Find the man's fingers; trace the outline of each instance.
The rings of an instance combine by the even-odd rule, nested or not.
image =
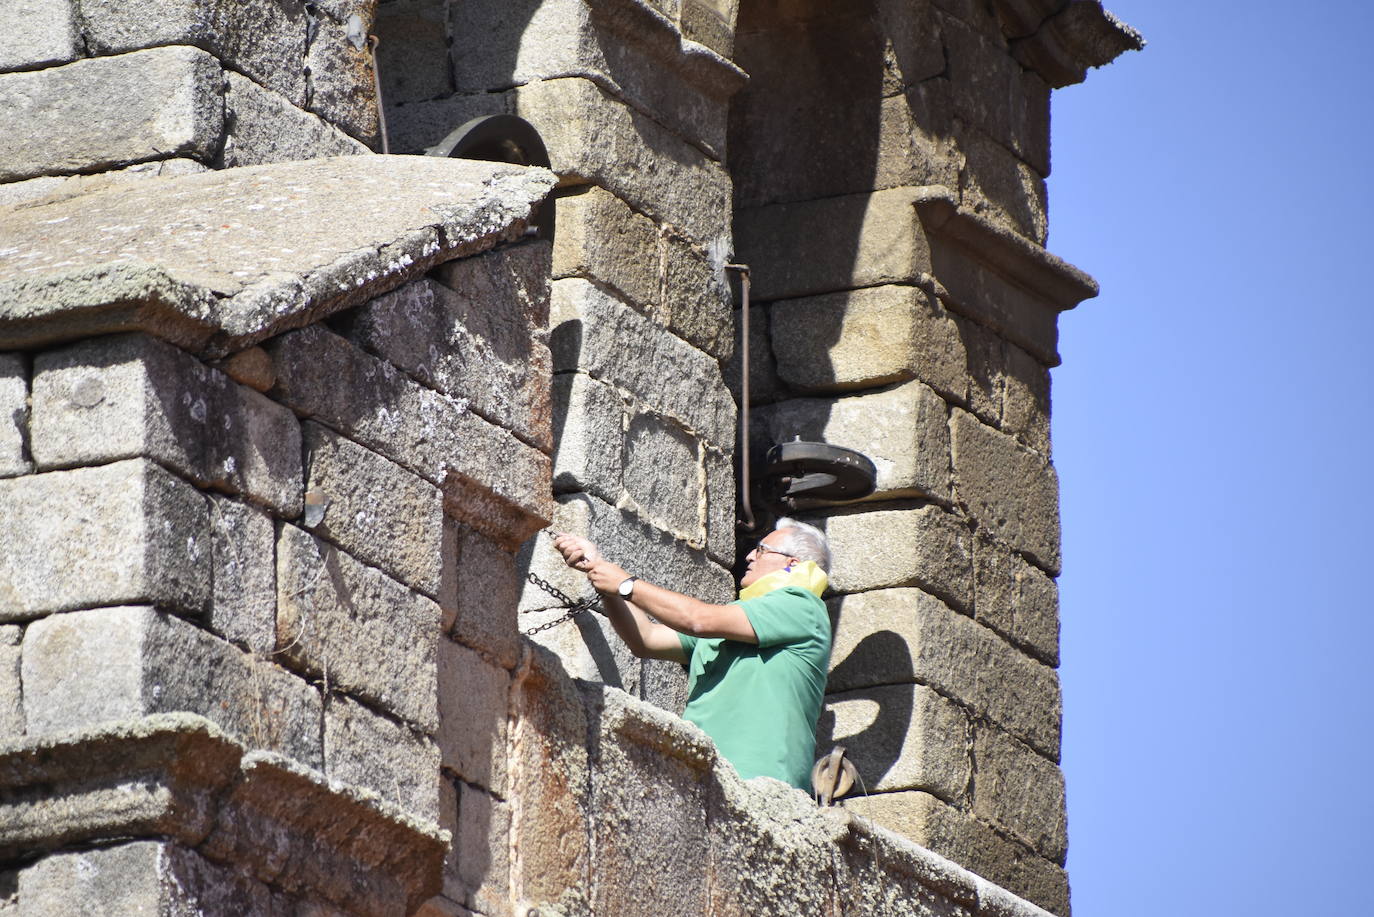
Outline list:
[[[556,549],[561,553],[566,564],[571,567],[583,571],[591,570],[600,558],[599,552],[594,544],[586,538],[565,533],[556,536],[553,543]]]
[[[572,565],[586,553],[578,538],[563,533],[554,539],[554,547],[562,554],[566,563]]]
[[[592,565],[592,561],[581,546],[572,546],[564,550],[564,558],[566,564],[577,569],[585,569]]]

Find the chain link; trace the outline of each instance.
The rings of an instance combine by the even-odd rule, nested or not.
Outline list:
[[[595,596],[581,600],[574,600],[535,573],[530,572],[527,577],[528,582],[543,590],[559,602],[561,606],[568,609],[567,613],[561,617],[521,632],[523,635],[530,636],[557,626],[587,611],[600,609],[600,602]]]

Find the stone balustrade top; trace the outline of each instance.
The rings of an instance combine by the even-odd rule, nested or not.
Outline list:
[[[502,164],[411,156],[354,156],[249,167],[133,183],[66,197],[28,202],[0,210],[0,349],[37,347],[99,333],[141,329],[206,356],[219,356],[374,297],[438,264],[519,238],[556,178],[547,170]]]

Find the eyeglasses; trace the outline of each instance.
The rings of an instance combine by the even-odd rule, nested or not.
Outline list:
[[[793,556],[786,552],[773,547],[763,541],[759,541],[756,545],[752,553],[759,555],[767,553],[775,553],[787,557]]]

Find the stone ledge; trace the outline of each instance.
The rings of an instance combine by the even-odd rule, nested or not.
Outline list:
[[[146,181],[53,202],[0,209],[0,323],[0,348],[25,349],[120,330],[145,330],[195,352],[218,357],[381,294],[441,263],[521,238],[532,211],[554,185],[554,176],[543,169],[417,156],[350,156],[330,159],[273,164]]]
[[[712,95],[725,100],[745,85],[749,78],[744,70],[714,49],[683,35],[681,27],[644,0],[601,0],[600,5],[593,5],[592,15],[607,22],[615,32],[640,42],[658,53],[673,72],[689,83]]]
[[[841,822],[845,829],[840,844],[863,848],[878,861],[887,873],[896,872],[903,873],[955,904],[965,906],[972,917],[1052,917],[1051,913],[943,857],[867,819],[842,809],[826,810],[826,816]]]
[[[411,913],[440,889],[442,863],[450,838],[434,825],[420,822],[366,790],[327,780],[323,775],[269,752],[248,753],[205,718],[184,714],[168,714],[0,745],[0,861],[21,858],[78,842],[134,837],[166,837],[195,847],[210,860],[240,864],[259,879],[291,892],[310,892],[359,913],[388,914]]]
[[[614,687],[592,684],[588,690],[599,693],[602,736],[615,735],[635,744],[652,749],[703,775],[711,770],[718,760],[718,753],[712,740],[698,726]]]
[[[705,897],[714,913],[839,913],[877,917],[895,913],[948,914],[964,917],[1050,917],[1048,912],[901,835],[843,807],[818,808],[806,794],[768,777],[743,781],[700,729],[620,690],[571,677],[562,661],[527,643],[526,666],[517,680],[519,717],[514,742],[528,756],[511,777],[519,785],[530,778],[525,768],[534,765],[540,777],[537,790],[516,790],[513,799],[543,798],[520,820],[523,863],[514,865],[513,882],[523,884],[525,902],[561,914],[555,898],[570,882],[587,883],[587,850],[576,838],[605,832],[608,825],[636,825],[646,809],[661,806],[678,811],[684,799],[700,800],[706,811],[703,831],[688,826],[671,838],[676,851],[704,845]],[[609,881],[614,890],[625,887],[625,876],[643,864],[620,863],[603,847],[602,869],[620,869],[611,877],[592,866],[591,886]],[[585,785],[601,786],[601,805],[586,809]],[[568,773],[560,791],[549,792],[546,776],[547,772]],[[560,812],[552,810],[571,793],[580,795]],[[595,751],[590,761],[582,756],[584,740]],[[746,862],[750,879],[738,879]],[[808,875],[808,882],[796,883],[797,874]],[[561,879],[545,881],[552,870]],[[550,759],[552,747],[563,757]]]
[[[707,736],[685,721],[656,710],[618,690],[588,686],[594,768],[590,782],[591,842],[592,848],[590,901],[592,914],[650,915],[707,913],[706,898],[710,877],[701,864],[709,858],[708,794],[715,750]]]
[[[604,699],[602,735],[617,734],[637,744],[655,748],[695,772],[707,767],[705,790],[711,810],[710,846],[721,845],[722,815],[734,820],[746,814],[759,829],[757,838],[771,848],[806,847],[828,851],[838,896],[875,888],[872,883],[859,883],[846,864],[846,853],[857,853],[887,876],[884,886],[909,885],[905,898],[930,901],[932,896],[946,908],[951,905],[972,917],[1050,917],[1048,912],[937,854],[844,808],[817,809],[803,794],[769,778],[742,780],[725,760],[715,756],[712,744],[696,727],[614,689],[603,689],[599,696]],[[855,913],[879,913],[854,900]],[[707,861],[718,868],[722,860],[714,851]],[[750,857],[760,855],[757,843]]]
[[[849,813],[873,820],[910,842],[959,863],[991,884],[988,896],[995,902],[998,895],[1007,895],[1014,903],[1023,899],[1049,911],[1067,917],[1070,911],[1067,877],[1059,866],[1041,857],[1018,841],[1007,838],[969,813],[961,811],[922,791],[875,794],[845,799],[844,805]],[[990,913],[1000,915],[1007,912],[992,909]]]
[[[1047,330],[993,314],[975,304],[973,296],[963,295],[942,277],[941,258],[933,252],[934,271],[940,295],[959,311],[985,323],[1051,366],[1059,364],[1054,315],[1098,295],[1099,285],[1087,274],[1010,229],[959,205],[955,194],[942,186],[927,186],[917,190],[915,206],[926,231],[953,244],[957,252],[1032,294],[1038,303],[1048,307]]]

